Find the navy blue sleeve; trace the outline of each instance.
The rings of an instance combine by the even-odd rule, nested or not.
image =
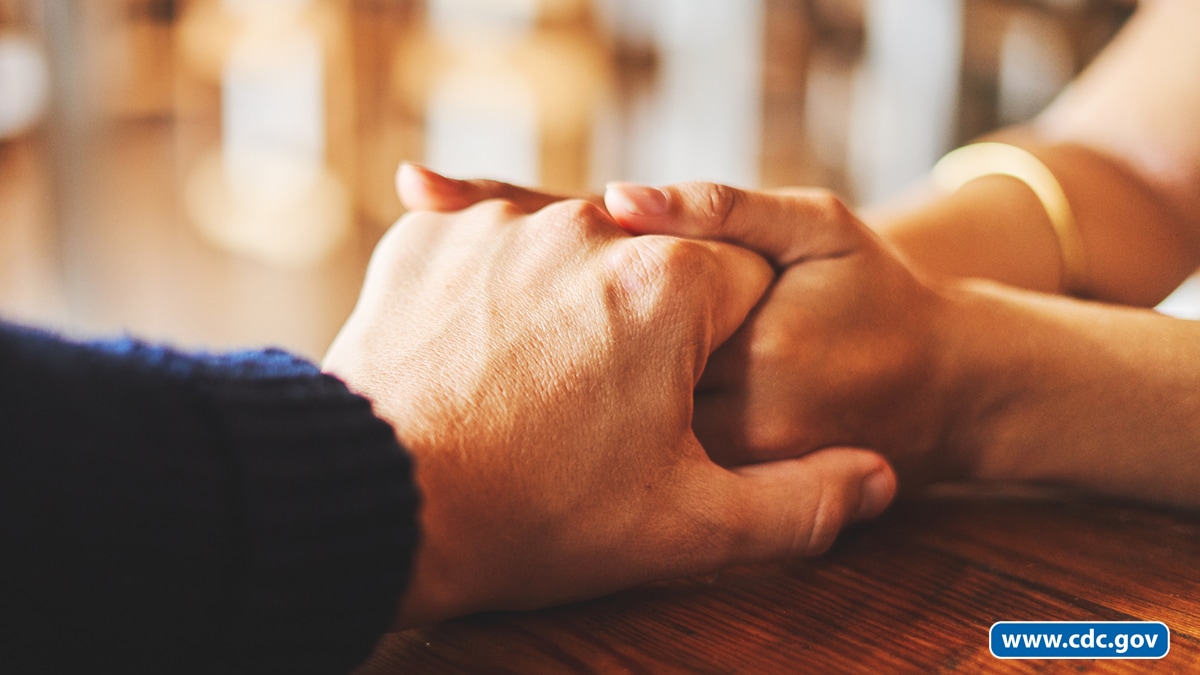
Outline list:
[[[389,425],[373,415],[369,402],[304,360],[276,350],[220,355],[189,354],[128,340],[79,344],[44,333],[0,323],[0,614],[0,672],[345,673],[363,661],[392,620],[408,578],[417,538],[417,495],[410,462]]]

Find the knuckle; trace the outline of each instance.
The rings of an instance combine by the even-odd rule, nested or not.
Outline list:
[[[689,249],[690,269],[696,277],[705,281],[709,281],[718,277],[721,269],[721,263],[716,252],[709,246],[696,242],[683,242]]]
[[[508,220],[524,214],[515,203],[507,199],[491,198],[477,203],[469,208],[469,212],[478,217],[485,220]]]
[[[629,241],[637,254],[637,259],[648,278],[656,280],[676,297],[701,296],[699,289],[707,288],[710,279],[716,275],[718,266],[715,255],[708,247],[696,241],[669,237],[640,237]]]
[[[540,228],[541,236],[550,238],[561,243],[577,243],[600,238],[606,234],[611,235],[616,231],[604,212],[592,203],[577,199],[572,199],[551,203],[536,213],[536,218],[546,227]]]
[[[683,189],[688,193],[699,212],[696,214],[704,224],[709,235],[720,237],[725,230],[731,215],[737,206],[739,190],[725,185],[714,183],[697,183],[684,184]]]
[[[626,297],[638,304],[642,304],[659,295],[665,262],[661,254],[660,247],[654,244],[651,237],[642,237],[623,241],[606,259],[609,273],[614,277]]]
[[[824,216],[831,222],[837,222],[845,220],[852,215],[850,208],[839,195],[831,190],[816,187],[811,193],[810,199],[817,211]]]
[[[853,211],[842,198],[832,191],[820,187],[806,191],[801,203],[808,209],[813,221],[821,224],[817,236],[809,243],[810,254],[814,257],[822,257],[842,254],[862,247],[867,228],[862,225]]]
[[[666,238],[649,236],[623,240],[607,258],[608,270],[617,293],[617,303],[644,320],[653,322],[656,317],[660,317],[673,305],[679,302],[675,288],[672,260],[679,254],[674,253],[674,245]]]
[[[710,279],[717,273],[718,264],[715,255],[709,247],[695,241],[680,239],[666,239],[663,244],[664,252],[662,256],[668,273],[680,281],[689,285]]]
[[[576,226],[590,228],[593,224],[606,221],[607,217],[599,207],[588,201],[581,199],[566,199],[548,205],[541,211],[548,217],[557,222],[568,223]]]
[[[701,375],[711,339],[711,329],[708,318],[711,312],[712,294],[707,292],[708,284],[696,283],[697,277],[710,273],[717,266],[708,250],[694,242],[664,237],[640,237],[627,240],[615,271],[620,305],[643,325],[674,341],[681,364],[687,362],[686,354],[691,354],[693,364],[689,375],[692,386]]]
[[[623,240],[607,259],[611,302],[636,323],[678,342],[677,348],[697,348],[693,379],[699,376],[707,349],[698,346],[708,344],[708,304],[712,302],[712,293],[708,292],[708,284],[697,283],[697,279],[715,269],[716,265],[708,251],[698,243],[666,237],[645,236]]]
[[[864,228],[850,206],[835,192],[825,189],[815,189],[810,200],[819,221],[828,225],[826,235],[829,240],[827,245],[835,249],[853,248],[859,244]]]

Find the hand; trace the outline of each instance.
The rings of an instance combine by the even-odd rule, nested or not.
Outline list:
[[[691,431],[693,390],[710,352],[737,328],[773,278],[769,265],[751,252],[719,243],[627,235],[599,207],[580,201],[562,202],[530,214],[511,202],[494,200],[454,214],[409,213],[384,237],[372,260],[358,305],[329,352],[324,366],[370,399],[414,456],[423,497],[423,537],[399,620],[405,626],[483,610],[529,608],[593,596],[645,581],[710,571],[732,564],[822,551],[847,521],[878,514],[892,498],[895,477],[881,456],[859,449],[832,449],[803,458],[730,471],[713,464]]]
[[[629,231],[661,233],[729,242],[759,252],[781,271],[778,279],[738,333],[712,357],[696,395],[695,431],[712,456],[726,466],[798,456],[828,446],[852,445],[878,449],[895,462],[901,475],[920,482],[956,473],[955,461],[941,451],[955,402],[939,380],[938,322],[941,296],[915,276],[833,195],[817,190],[771,193],[742,191],[714,184],[690,183],[662,190],[622,184],[610,186],[606,201],[611,215]]]

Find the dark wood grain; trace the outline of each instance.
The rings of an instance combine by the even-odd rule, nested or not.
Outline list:
[[[658,583],[596,600],[537,612],[483,615],[387,636],[358,675],[418,672],[525,673],[596,672],[600,673],[981,672],[1200,672],[1200,515],[1090,499],[939,496],[899,504],[880,520],[847,531],[831,552],[821,557],[730,569],[714,576]],[[1162,620],[1171,630],[1170,654],[1160,661],[1082,660],[1001,661],[990,656],[988,628],[997,620]]]

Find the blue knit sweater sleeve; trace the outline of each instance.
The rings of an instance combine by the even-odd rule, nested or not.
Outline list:
[[[219,355],[188,354],[131,340],[75,344],[43,332],[0,324],[0,609],[0,672],[345,673],[361,663],[392,619],[409,574],[417,536],[417,497],[411,465],[389,425],[374,416],[369,403],[308,362],[276,350]]]

